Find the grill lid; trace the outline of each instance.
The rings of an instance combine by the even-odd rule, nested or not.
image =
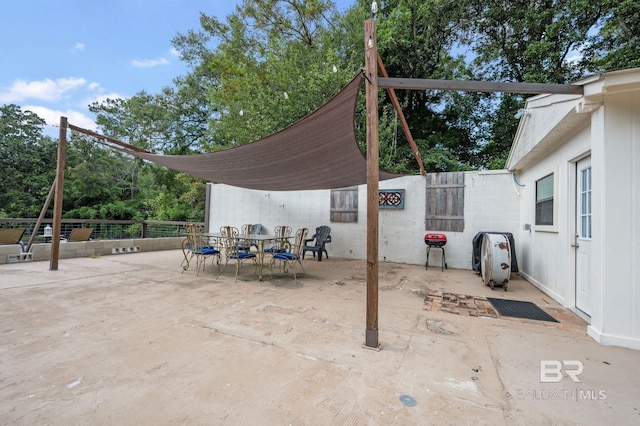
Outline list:
[[[427,233],[424,237],[425,244],[443,246],[447,241],[446,235],[438,233]]]

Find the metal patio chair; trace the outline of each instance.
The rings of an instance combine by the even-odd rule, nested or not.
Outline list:
[[[221,267],[218,276],[219,276],[226,267],[230,261],[234,261],[236,265],[236,271],[235,276],[237,279],[242,264],[248,260],[252,260],[257,271],[257,263],[256,254],[250,252],[241,245],[239,243],[240,234],[237,228],[230,226],[225,226],[220,229],[224,246],[224,252],[225,262],[223,267]]]
[[[281,225],[274,228],[274,235],[280,238],[275,240],[271,247],[264,249],[265,253],[269,253],[273,254],[278,253],[282,253],[287,251],[287,245],[293,229],[289,226]]]
[[[301,228],[296,231],[295,240],[293,244],[287,242],[287,246],[289,246],[289,251],[284,252],[280,252],[273,254],[270,264],[271,274],[273,277],[273,269],[276,261],[280,262],[280,269],[286,274],[291,272],[297,281],[297,277],[295,269],[297,264],[299,265],[303,274],[305,271],[301,261],[301,252],[308,233],[308,228]]]
[[[183,272],[189,269],[191,260],[195,257],[196,263],[197,276],[199,276],[200,268],[205,269],[205,263],[207,258],[212,257],[217,260],[218,267],[220,268],[221,260],[221,253],[217,245],[217,241],[212,242],[204,238],[202,234],[202,227],[195,224],[189,224],[185,225],[186,237],[183,241],[182,248],[184,257],[182,264]]]

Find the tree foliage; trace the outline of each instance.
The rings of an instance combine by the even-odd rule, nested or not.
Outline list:
[[[185,102],[184,94],[170,89],[165,89],[161,94],[153,96],[141,91],[130,99],[108,99],[100,103],[91,104],[90,108],[97,116],[96,121],[104,134],[153,152],[184,155],[190,153],[196,144],[193,140],[201,139],[204,133],[202,109],[196,104]],[[130,201],[124,205],[116,203],[106,210],[101,210],[101,215],[129,219],[139,216],[157,218],[165,220],[204,220],[204,202],[188,205],[180,201],[181,194],[189,189],[184,187],[184,181],[177,180],[178,172],[146,163],[139,159],[123,158],[118,155],[120,176],[113,182],[122,185],[120,193],[122,198],[126,197]],[[193,185],[200,181],[193,179]]]
[[[174,40],[174,45],[183,58],[188,58],[197,75],[206,75],[207,107],[210,113],[208,141],[203,144],[203,149],[210,151],[223,149],[258,139],[283,128],[313,111],[337,91],[357,71],[357,66],[347,61],[339,46],[335,46],[337,28],[331,24],[339,19],[331,3],[322,1],[244,1],[240,7],[223,22],[216,17],[201,15],[201,30],[177,36]],[[189,90],[180,81],[177,90]],[[207,49],[211,45],[217,46],[214,50]]]
[[[24,111],[16,104],[0,106],[0,217],[37,216],[40,211],[54,180],[57,154],[57,144],[50,138],[43,135],[44,120],[31,111]]]
[[[604,16],[600,31],[596,32],[589,38],[584,51],[584,57],[582,61],[584,68],[596,72],[598,71],[640,66],[640,3],[636,0],[609,0],[604,2]]]
[[[474,62],[479,76],[493,80],[523,82],[552,83],[567,83],[581,76],[584,71],[580,62],[572,59],[571,55],[578,53],[587,39],[589,31],[594,29],[603,17],[605,0],[500,0],[489,2],[469,0],[469,17],[464,24],[466,31],[465,42],[469,43],[476,55]]]
[[[363,22],[371,17],[370,0],[354,0],[354,5],[340,13],[330,0],[244,0],[224,20],[202,12],[199,27],[178,35],[171,41],[190,71],[156,94],[141,91],[129,99],[109,99],[89,106],[102,133],[154,152],[183,155],[222,150],[261,138],[288,126],[318,108],[352,79],[363,67]],[[640,64],[640,3],[633,0],[459,0],[381,0],[376,18],[378,49],[390,77],[553,83],[568,83],[588,74]],[[204,216],[204,181],[138,160],[100,146],[90,138],[72,135],[69,143],[65,211],[78,217],[107,218],[151,218],[171,220],[202,220]],[[527,98],[516,94],[491,94],[436,91],[397,91],[399,102],[428,171],[450,171],[504,167],[518,123],[514,115]],[[42,133],[44,120],[12,104],[0,108],[0,216],[37,216],[55,175],[56,142]],[[419,167],[385,91],[380,90],[380,166],[396,173],[416,173]],[[358,100],[355,128],[362,151],[366,150],[364,98]]]

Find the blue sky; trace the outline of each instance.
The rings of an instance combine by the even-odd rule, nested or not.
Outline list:
[[[46,120],[48,124],[57,125],[61,116],[66,116],[73,125],[94,129],[93,117],[87,107],[91,102],[118,97],[127,98],[142,90],[156,94],[165,86],[172,85],[172,79],[189,71],[172,50],[171,39],[179,33],[200,29],[199,18],[201,12],[223,19],[242,1],[238,0],[0,0],[0,105],[17,104],[24,110],[31,110]],[[342,0],[336,2],[342,10],[356,1]]]

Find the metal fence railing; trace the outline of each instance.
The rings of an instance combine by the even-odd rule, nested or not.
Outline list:
[[[142,221],[126,220],[103,220],[81,219],[61,219],[61,237],[67,238],[73,228],[94,228],[90,239],[97,240],[128,239],[143,238],[185,237],[185,224],[194,222],[168,221],[154,221],[146,220]],[[22,240],[26,242],[35,234],[35,242],[41,241],[49,233],[49,229],[52,225],[52,219],[44,219],[36,230],[37,219],[25,218],[0,218],[0,228],[25,228],[25,233]],[[205,225],[199,221],[198,225]]]

